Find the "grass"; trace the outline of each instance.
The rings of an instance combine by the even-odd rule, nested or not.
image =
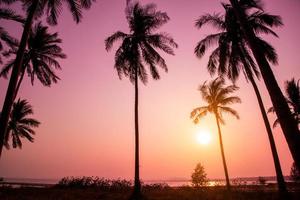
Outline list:
[[[231,197],[230,199],[224,187],[220,186],[203,188],[199,189],[190,187],[178,187],[174,188],[168,187],[153,187],[149,186],[143,188],[143,193],[147,200],[221,200],[225,199],[240,200],[275,200],[279,199],[276,188],[272,186],[236,186],[232,188]],[[113,189],[109,188],[105,189],[97,188],[63,188],[59,187],[39,188],[34,188],[26,187],[20,188],[2,187],[0,190],[0,199],[3,200],[127,200],[131,193],[131,188],[125,190],[123,189]],[[299,189],[293,188],[291,194],[295,200],[300,198],[300,191],[298,186],[297,188]]]

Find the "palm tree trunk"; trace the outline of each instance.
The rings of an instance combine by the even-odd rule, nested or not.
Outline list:
[[[20,86],[23,80],[25,73],[25,66],[22,70],[20,77],[18,81],[14,96],[14,100],[13,100],[14,102],[16,98],[19,90],[20,88]]]
[[[259,90],[253,77],[253,76],[250,71],[250,67],[247,63],[245,59],[245,57],[241,56],[241,57],[244,67],[247,76],[250,81],[251,85],[252,85],[256,95],[259,106],[267,132],[270,145],[274,163],[279,191],[283,194],[287,193],[286,183],[285,182],[281,167],[280,162],[275,143],[272,131],[267,115],[261,96]],[[245,49],[241,48],[241,55],[244,55],[243,50]]]
[[[21,40],[18,51],[17,52],[15,63],[12,71],[11,76],[5,98],[1,114],[0,123],[0,158],[2,153],[4,138],[7,128],[10,114],[14,100],[15,95],[15,91],[16,89],[20,71],[22,66],[24,53],[26,47],[34,16],[38,3],[38,0],[34,0],[34,1],[30,10],[29,10],[27,18],[24,27]]]
[[[243,13],[238,4],[238,0],[229,0],[234,9],[235,14],[241,25],[241,27],[247,41],[248,41],[253,54],[260,69],[263,79],[268,91],[273,105],[280,123],[283,132],[293,158],[295,162],[297,167],[300,168],[300,133],[298,129],[297,124],[295,120],[292,116],[290,110],[286,101],[278,85],[274,75],[269,64],[264,55],[256,44],[255,39],[256,37],[253,31],[246,22],[246,18],[245,13]]]
[[[138,108],[138,73],[136,69],[135,80],[135,171],[134,184],[134,188],[133,195],[135,199],[139,199],[139,197],[141,193],[141,186],[139,174],[139,133]]]
[[[282,171],[279,158],[276,147],[270,124],[268,120],[267,114],[263,104],[263,102],[257,86],[252,76],[250,76],[249,79],[254,89],[259,105],[264,122],[266,128],[271,149],[274,163],[279,190],[284,193],[287,192],[286,185]]]
[[[219,139],[221,151],[223,165],[225,174],[226,181],[226,185],[228,192],[230,189],[230,184],[228,172],[226,163],[224,150],[222,138],[220,126],[218,117],[217,112],[214,112],[215,117],[216,119],[218,130]]]

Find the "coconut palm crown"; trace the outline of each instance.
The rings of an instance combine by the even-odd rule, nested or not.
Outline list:
[[[194,123],[198,123],[201,118],[205,116],[209,113],[215,114],[219,121],[223,124],[225,124],[225,121],[223,117],[223,113],[227,113],[232,115],[239,119],[239,115],[238,115],[237,111],[230,107],[228,106],[234,103],[241,103],[241,101],[239,97],[235,96],[230,96],[228,95],[232,93],[238,89],[238,87],[234,85],[226,86],[224,86],[225,82],[223,78],[217,78],[207,84],[206,82],[199,86],[199,90],[201,94],[203,100],[208,103],[208,105],[195,108],[191,113],[191,118],[193,119]]]
[[[33,114],[33,110],[31,105],[24,99],[23,100],[19,99],[14,103],[13,108],[10,117],[7,134],[5,135],[4,142],[5,147],[8,149],[10,148],[10,139],[12,144],[13,148],[22,148],[22,143],[21,138],[25,138],[32,143],[35,139],[31,136],[36,134],[33,128],[39,127],[40,123],[40,122],[35,119],[31,118],[28,118],[28,116]]]
[[[173,39],[169,34],[163,32],[161,33],[152,33],[170,20],[167,13],[156,10],[156,4],[148,4],[142,7],[138,2],[134,4],[130,4],[126,9],[126,18],[130,29],[130,33],[125,33],[121,31],[116,32],[105,40],[106,50],[110,50],[116,41],[121,40],[121,45],[117,50],[115,56],[115,67],[120,78],[124,75],[129,77],[130,80],[133,84],[137,76],[145,85],[148,80],[148,76],[145,66],[146,64],[149,68],[152,78],[158,80],[160,76],[156,67],[157,65],[167,72],[168,70],[165,60],[161,56],[156,49],[158,49],[170,55],[175,55],[172,47],[177,49],[177,45]]]
[[[208,61],[207,68],[210,74],[218,73],[219,77],[226,75],[231,81],[236,81],[236,80],[242,70],[247,80],[250,76],[254,77],[254,74],[258,79],[260,74],[254,61],[253,60],[248,44],[243,35],[238,22],[230,5],[222,3],[226,13],[225,15],[215,14],[206,14],[199,17],[196,21],[195,26],[201,29],[203,25],[208,24],[220,31],[217,33],[208,35],[197,44],[194,51],[198,58],[202,58],[210,46],[218,44],[217,48],[214,49],[211,54]],[[261,33],[270,34],[277,37],[277,34],[270,29],[273,27],[282,26],[282,21],[280,16],[269,14],[261,10],[247,14],[247,22],[257,34]],[[259,37],[256,37],[256,43],[257,43],[267,59],[273,64],[277,64],[278,60],[278,57],[276,52],[272,45]],[[247,11],[253,7],[247,7],[246,5],[242,4],[242,5]]]
[[[61,47],[57,45],[62,44],[62,40],[58,37],[58,33],[49,33],[48,27],[44,26],[39,21],[34,27],[30,34],[28,41],[28,46],[24,54],[23,64],[22,67],[18,85],[17,90],[19,89],[20,81],[22,81],[25,71],[26,71],[31,80],[32,85],[36,76],[44,86],[49,86],[53,83],[57,83],[59,77],[55,73],[54,69],[61,69],[61,65],[57,60],[57,58],[66,58],[66,55],[62,51]],[[15,60],[13,59],[8,62],[2,69],[0,73],[0,77],[8,78],[8,72],[14,67]],[[7,57],[11,54],[17,54],[17,49],[6,52]]]

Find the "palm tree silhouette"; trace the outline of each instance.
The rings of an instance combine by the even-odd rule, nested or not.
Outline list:
[[[61,69],[60,63],[55,58],[66,58],[66,55],[62,53],[62,49],[58,45],[63,41],[58,37],[58,33],[52,34],[48,32],[48,27],[44,26],[39,21],[34,27],[30,34],[28,41],[28,47],[25,51],[24,56],[23,63],[20,75],[15,93],[15,97],[16,97],[23,79],[26,71],[31,80],[31,83],[34,84],[35,75],[44,86],[49,86],[53,83],[57,83],[59,77],[55,73],[53,69]],[[15,60],[13,59],[6,64],[2,69],[0,73],[0,77],[2,76],[5,78],[7,78],[9,71],[14,67]],[[11,54],[17,54],[17,49],[6,52],[7,57]]]
[[[110,50],[112,46],[117,40],[121,40],[122,42],[115,54],[115,67],[120,79],[123,75],[128,77],[135,87],[135,168],[134,189],[132,198],[139,199],[141,195],[141,185],[139,175],[139,134],[138,111],[138,78],[144,84],[146,84],[148,80],[148,76],[145,66],[146,64],[149,68],[152,78],[156,80],[160,79],[160,76],[156,67],[157,65],[167,72],[168,69],[164,59],[161,56],[155,49],[159,49],[168,54],[174,55],[172,47],[176,49],[177,45],[172,38],[166,33],[153,33],[169,20],[167,13],[156,10],[156,4],[148,4],[142,7],[138,2],[133,4],[129,4],[126,9],[126,18],[130,29],[130,33],[126,33],[118,31],[113,34],[105,40],[106,50]]]
[[[24,99],[23,100],[19,99],[18,100],[18,101],[14,103],[12,111],[10,115],[10,119],[8,125],[8,130],[5,136],[4,140],[4,144],[7,149],[11,148],[10,147],[9,142],[10,144],[10,139],[12,140],[12,144],[13,148],[18,148],[16,147],[22,148],[22,143],[21,138],[25,138],[29,141],[33,143],[34,139],[31,135],[35,135],[35,131],[31,128],[37,128],[40,124],[40,122],[35,119],[31,118],[28,118],[28,116],[33,114],[33,110],[31,105]]]
[[[225,81],[221,78],[217,78],[207,84],[205,82],[199,86],[199,90],[201,94],[203,100],[208,103],[208,105],[195,108],[191,113],[191,119],[193,119],[194,123],[198,123],[200,119],[207,115],[208,112],[214,114],[217,123],[219,139],[223,164],[225,174],[226,182],[227,189],[230,190],[230,185],[228,172],[226,163],[224,150],[221,132],[220,122],[221,124],[225,124],[222,113],[226,113],[234,115],[239,120],[239,115],[235,110],[228,106],[229,105],[235,103],[241,103],[240,97],[234,96],[228,96],[239,88],[234,85],[225,86]]]
[[[51,25],[56,25],[58,16],[61,12],[63,3],[66,3],[72,15],[74,20],[79,23],[82,17],[82,9],[86,9],[90,8],[93,0],[55,0],[57,1],[40,0],[24,1],[22,0],[23,6],[27,11],[27,15],[19,47],[17,53],[14,66],[11,75],[2,109],[2,116],[0,122],[0,158],[2,151],[3,145],[3,141],[8,124],[9,117],[14,100],[15,96],[15,91],[17,86],[18,80],[22,67],[24,55],[32,24],[34,20],[40,17],[46,12],[47,18],[47,22]],[[20,0],[0,0],[0,2],[7,3],[12,3]]]
[[[297,83],[293,77],[290,81],[286,81],[285,84],[285,86],[286,100],[290,108],[292,114],[296,121],[300,124],[300,88],[299,81],[298,79]],[[273,128],[274,128],[278,125],[279,121],[280,120],[276,119],[273,124]],[[270,112],[274,113],[275,112],[274,107],[270,107],[268,110],[269,114]]]
[[[244,73],[246,80],[249,80],[255,92],[267,132],[273,157],[277,180],[280,191],[284,193],[287,191],[274,139],[271,128],[263,102],[258,88],[255,82],[254,77],[260,78],[260,74],[252,58],[251,54],[247,48],[247,42],[243,37],[232,8],[230,5],[222,4],[226,11],[225,15],[213,14],[214,15],[207,14],[200,17],[196,22],[196,27],[199,28],[206,24],[212,24],[221,32],[209,35],[198,43],[195,49],[195,53],[200,59],[204,55],[208,47],[214,44],[218,44],[216,49],[214,49],[209,58],[207,68],[211,75],[217,73],[222,76],[226,75],[231,80],[235,82],[241,71]],[[277,36],[276,33],[269,28],[273,26],[278,26],[282,24],[281,17],[268,14],[258,10],[257,12],[249,14],[247,17],[247,23],[256,28],[256,32],[261,33],[259,32],[268,33]],[[257,37],[256,40],[268,60],[274,64],[277,64],[277,55],[274,48],[265,41]]]
[[[18,43],[18,42],[14,37],[10,36],[8,32],[2,27],[0,25],[0,50],[1,52],[4,48],[4,44],[5,44],[10,48],[14,48]],[[6,20],[10,20],[22,23],[24,22],[24,19],[22,17],[22,16],[16,14],[13,10],[6,8],[0,8],[0,20],[4,19]],[[0,64],[2,64],[3,63],[2,58],[0,55]]]
[[[240,0],[229,0],[232,6],[236,17],[240,25],[244,37],[248,43],[258,65],[264,81],[268,91],[273,105],[277,115],[283,132],[291,153],[296,164],[299,169],[300,167],[300,133],[297,124],[290,111],[287,103],[283,94],[280,89],[270,66],[264,54],[260,48],[256,41],[255,28],[248,24],[247,23],[247,15],[246,8],[258,9],[262,10],[261,1],[257,0],[248,0],[244,1]],[[240,2],[247,2],[244,7]]]

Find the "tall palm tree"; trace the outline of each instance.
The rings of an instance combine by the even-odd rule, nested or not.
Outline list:
[[[42,0],[20,0],[23,4],[23,6],[27,11],[27,15],[20,43],[16,57],[14,66],[11,75],[2,110],[2,116],[0,122],[0,158],[2,151],[3,145],[3,141],[8,124],[9,116],[13,103],[19,75],[22,68],[24,54],[29,36],[32,24],[34,20],[40,17],[46,12],[47,18],[47,22],[52,25],[56,25],[58,16],[62,9],[63,3],[67,4],[69,9],[72,14],[74,20],[79,23],[82,17],[82,9],[86,9],[90,8],[93,0],[58,0],[54,1]],[[0,0],[0,3],[11,3],[15,2],[19,0]]]
[[[195,108],[191,113],[191,119],[193,119],[194,123],[198,123],[200,119],[207,115],[207,113],[211,113],[215,115],[216,123],[217,123],[220,146],[223,164],[225,174],[226,182],[227,189],[230,190],[230,185],[228,172],[225,157],[220,124],[224,124],[223,113],[233,114],[232,115],[239,119],[239,116],[236,110],[232,109],[229,105],[235,103],[240,103],[241,101],[239,97],[235,96],[228,96],[239,88],[234,85],[225,86],[225,81],[221,78],[217,78],[207,84],[205,82],[199,86],[199,90],[201,94],[203,100],[208,103],[208,105]]]
[[[247,24],[247,16],[250,12],[245,9],[248,8],[257,8],[261,9],[262,7],[259,0],[229,0],[234,10],[235,15],[238,20],[244,37],[248,43],[258,65],[264,81],[270,96],[275,111],[277,115],[283,132],[291,153],[296,164],[299,169],[300,167],[300,133],[298,129],[297,123],[290,112],[289,107],[286,101],[284,96],[281,91],[271,68],[264,54],[260,48],[256,41],[255,29],[249,24]],[[247,2],[248,6],[242,6],[240,2]]]
[[[10,48],[14,48],[18,43],[18,41],[13,37],[1,26],[0,27],[0,53],[4,48],[4,44],[5,44]],[[7,20],[11,20],[22,23],[24,22],[24,19],[22,17],[22,16],[16,14],[13,10],[6,8],[0,8],[0,20],[4,19]],[[2,64],[2,58],[0,55],[0,64]]]
[[[19,99],[18,100],[18,101],[14,103],[12,111],[10,115],[10,119],[9,121],[7,134],[5,135],[4,142],[5,147],[8,149],[10,148],[10,138],[13,148],[18,148],[16,147],[22,148],[22,143],[21,138],[25,138],[32,143],[35,139],[31,136],[35,134],[35,131],[31,128],[37,128],[40,124],[40,122],[35,119],[31,118],[28,118],[28,116],[33,114],[33,110],[31,105],[24,99],[23,100]]]
[[[285,86],[286,100],[290,108],[292,114],[296,121],[297,121],[298,125],[300,124],[300,88],[299,81],[298,79],[297,83],[293,77],[290,81],[286,81],[285,84]],[[280,120],[276,119],[273,124],[273,128],[274,128],[278,125],[279,121]],[[275,112],[274,107],[270,107],[272,108],[269,108],[268,112]]]
[[[25,50],[23,63],[20,75],[15,93],[15,97],[16,97],[23,79],[26,71],[31,79],[31,83],[33,84],[35,77],[35,75],[44,86],[49,86],[53,83],[55,83],[60,79],[55,73],[53,69],[61,69],[59,62],[55,59],[60,58],[66,58],[66,54],[62,53],[62,49],[58,45],[63,41],[58,37],[58,33],[52,34],[48,32],[48,27],[44,26],[39,21],[34,27],[30,34],[28,42],[28,46],[26,50]],[[13,59],[6,64],[2,69],[0,73],[0,77],[2,76],[7,78],[9,71],[13,68],[15,60]],[[16,54],[18,50],[14,49],[6,52],[7,57],[11,54]]]
[[[279,159],[272,131],[262,99],[259,91],[254,79],[255,75],[258,79],[260,74],[247,47],[247,43],[243,37],[232,8],[230,5],[222,4],[227,14],[223,15],[213,14],[214,15],[207,14],[200,17],[196,22],[196,27],[199,28],[206,24],[212,24],[221,32],[209,35],[198,43],[195,49],[195,53],[200,59],[204,55],[208,47],[216,43],[218,44],[217,48],[213,50],[209,58],[207,68],[211,75],[217,73],[222,76],[226,75],[231,80],[235,82],[241,71],[244,73],[246,80],[249,80],[255,92],[267,132],[271,149],[279,188],[282,193],[286,193],[286,186]],[[258,11],[247,16],[247,22],[253,27],[255,27],[257,32],[269,33],[275,36],[278,36],[269,27],[281,25],[282,23],[279,16],[270,15],[261,11]],[[273,47],[265,41],[257,37],[257,42],[268,60],[277,65],[277,55]]]
[[[129,4],[126,9],[126,18],[130,29],[130,33],[126,33],[118,31],[113,34],[105,40],[106,50],[110,50],[116,41],[121,40],[121,44],[115,54],[115,67],[120,78],[124,75],[129,78],[135,87],[135,167],[134,190],[132,197],[137,199],[140,198],[140,193],[141,187],[139,175],[139,134],[138,111],[138,78],[144,84],[146,84],[148,80],[148,74],[146,70],[145,65],[149,66],[149,68],[152,78],[156,80],[160,79],[160,76],[156,67],[157,65],[167,72],[167,66],[165,61],[157,51],[156,48],[168,54],[174,55],[173,48],[177,48],[177,45],[172,38],[166,33],[153,33],[169,20],[167,13],[156,10],[156,4],[148,4],[142,7],[138,2],[133,4]]]

